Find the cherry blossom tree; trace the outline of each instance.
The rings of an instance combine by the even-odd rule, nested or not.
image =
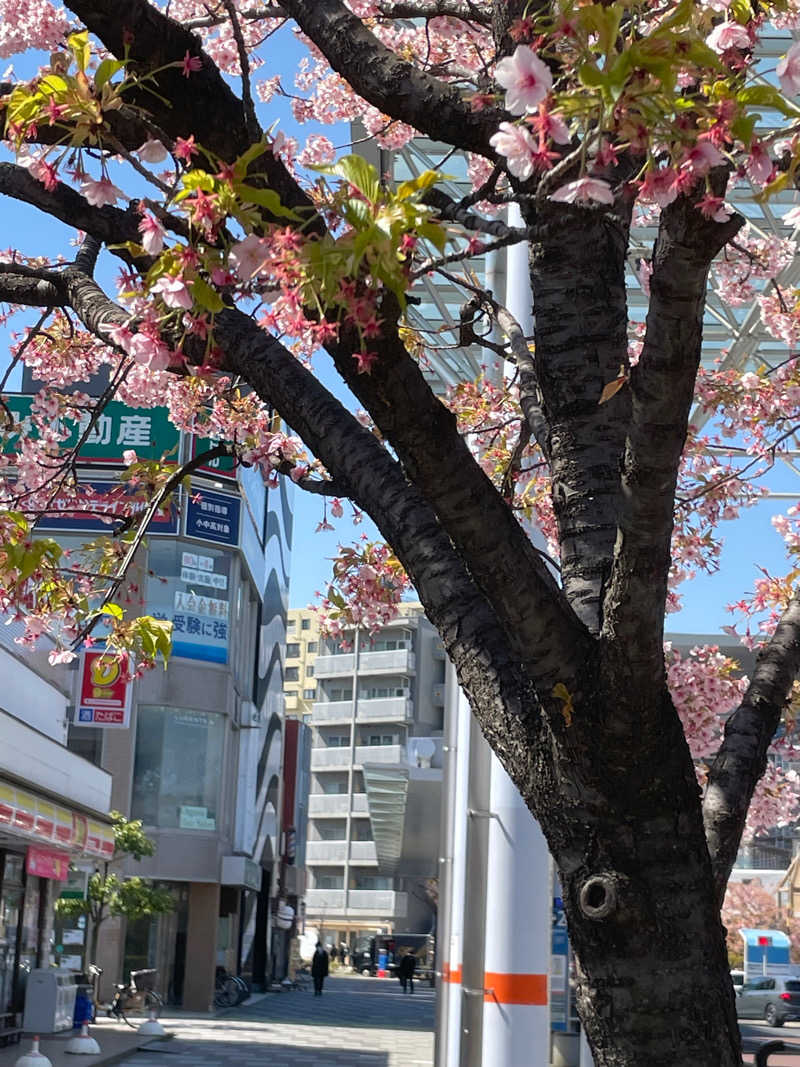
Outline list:
[[[800,301],[780,280],[796,253],[794,242],[758,233],[725,199],[737,182],[764,199],[797,187],[800,49],[786,32],[786,51],[772,72],[758,59],[761,38],[800,19],[797,0],[681,2],[469,0],[173,0],[160,6],[143,0],[0,0],[0,56],[33,52],[39,73],[0,84],[5,143],[0,179],[9,242],[19,201],[65,229],[60,257],[9,250],[0,257],[0,299],[15,336],[9,369],[24,362],[45,384],[22,427],[4,400],[4,450],[0,463],[2,608],[25,621],[27,642],[48,631],[65,661],[102,621],[111,650],[134,650],[141,670],[169,651],[168,627],[126,613],[116,600],[148,524],[208,452],[185,466],[128,452],[120,486],[102,495],[76,477],[82,448],[112,396],[137,407],[164,405],[179,430],[222,442],[213,450],[322,497],[322,526],[348,513],[371,516],[386,541],[343,548],[320,608],[328,632],[387,620],[411,581],[441,637],[482,730],[541,824],[558,868],[579,975],[578,1005],[597,1065],[739,1066],[742,1057],[719,909],[742,834],[792,817],[791,782],[767,761],[770,744],[791,745],[792,690],[800,664],[800,608],[795,575],[764,574],[732,626],[759,654],[747,680],[714,648],[679,657],[663,645],[665,613],[678,607],[681,581],[718,566],[723,524],[759,498],[772,465],[791,450],[800,404]],[[434,170],[397,185],[317,131],[303,145],[275,129],[270,113],[277,96],[289,100],[297,122],[360,123],[386,152],[421,134],[467,155],[472,192],[454,200]],[[406,314],[429,274],[461,288],[464,302],[454,343],[481,346],[510,373],[462,385],[443,403],[424,378],[428,341]],[[705,303],[710,283],[730,308],[757,301],[764,326],[787,350],[781,365],[700,371]],[[526,240],[535,322],[533,338],[462,261]],[[66,498],[70,508],[104,518],[112,532],[69,558],[36,525]],[[315,377],[313,355],[323,348],[354,396],[354,415]],[[287,32],[308,49],[291,84],[269,62]],[[627,297],[633,271],[648,302],[646,322],[631,321]],[[800,545],[796,508],[776,523],[792,557]],[[656,236],[650,253],[628,262],[633,236],[649,226]],[[115,258],[121,267],[117,288],[97,280]],[[109,383],[99,398],[79,387],[100,375]],[[709,417],[702,429],[689,426],[693,403]],[[509,204],[518,205],[521,226],[505,221]],[[548,547],[530,540],[532,523]]]

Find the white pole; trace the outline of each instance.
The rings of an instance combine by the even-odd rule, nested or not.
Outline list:
[[[452,703],[457,719],[455,758],[452,763],[455,773],[455,782],[453,790],[453,822],[449,943],[445,948],[447,955],[444,961],[442,991],[448,1000],[447,1015],[447,1032],[442,1041],[444,1056],[438,1067],[458,1067],[461,1059],[463,942],[466,878],[468,785],[471,709],[465,696],[458,686],[454,667],[449,662],[446,667],[458,696]]]
[[[549,883],[549,854],[542,832],[497,758],[491,757],[491,810],[487,877],[482,1067],[509,1067],[513,1064],[547,1065],[550,1061],[550,1026],[548,988],[552,910]]]

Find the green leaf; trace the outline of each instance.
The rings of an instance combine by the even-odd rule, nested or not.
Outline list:
[[[94,77],[95,89],[99,92],[107,82],[121,69],[125,66],[125,62],[110,58],[106,58],[100,63]]]
[[[213,192],[215,185],[215,181],[212,175],[209,174],[201,169],[194,169],[183,175],[182,182],[184,189],[191,192],[199,188],[206,192]]]
[[[443,253],[447,238],[446,230],[441,226],[435,223],[428,221],[424,221],[417,226],[417,232],[419,236],[433,244],[441,254]]]
[[[583,85],[589,88],[596,88],[605,87],[608,83],[608,78],[606,74],[599,69],[596,63],[587,61],[581,65],[578,71],[578,75],[579,79]]]
[[[67,44],[70,51],[74,57],[80,71],[85,73],[88,67],[91,56],[91,50],[88,31],[84,31],[70,34],[67,39]]]
[[[429,188],[437,182],[445,177],[437,171],[427,169],[423,173],[411,180],[400,183],[395,194],[396,200],[403,200],[412,196]]]
[[[268,150],[266,143],[263,139],[251,145],[249,149],[236,159],[234,163],[234,171],[237,177],[241,178],[246,175],[250,164],[256,160]]]
[[[358,190],[370,201],[374,203],[379,199],[381,189],[378,171],[362,157],[355,155],[349,155],[329,165],[316,165],[311,168],[327,175],[341,178]]]
[[[236,182],[233,189],[242,200],[259,206],[265,209],[274,216],[299,221],[300,217],[297,213],[283,205],[277,192],[270,189],[258,189],[241,182]]]
[[[212,313],[217,313],[223,310],[224,303],[219,293],[203,279],[199,277],[195,277],[191,284],[191,291],[194,299],[197,304],[204,309]]]
[[[121,621],[124,616],[124,611],[120,606],[114,603],[107,603],[102,610],[102,614],[110,616]]]
[[[745,88],[736,94],[737,101],[744,106],[766,107],[778,111],[786,116],[796,117],[800,115],[800,109],[783,96],[777,88],[765,85],[755,85]]]

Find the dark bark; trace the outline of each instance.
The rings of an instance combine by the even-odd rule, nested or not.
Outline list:
[[[562,585],[571,605],[584,624],[595,634],[600,631],[603,587],[610,573],[619,504],[619,469],[630,399],[624,390],[602,406],[599,402],[604,388],[627,364],[627,304],[625,286],[625,259],[629,227],[629,210],[622,204],[619,216],[599,210],[544,204],[532,222],[531,275],[535,312],[535,360],[544,416],[549,427],[549,449],[553,500],[561,548]]]
[[[340,0],[290,0],[282,5],[322,52],[333,69],[342,75],[361,97],[386,114],[405,123],[435,139],[492,158],[497,158],[488,141],[502,116],[495,111],[474,112],[463,99],[459,90],[421,71],[382,44]]]
[[[613,576],[606,595],[605,632],[630,649],[635,648],[643,684],[659,686],[663,678],[663,630],[677,476],[701,354],[707,276],[712,259],[744,222],[738,215],[723,225],[705,220],[687,198],[681,197],[663,212],[654,252],[645,340],[640,360],[630,375],[631,412],[621,479],[622,494]]]
[[[800,671],[800,591],[796,591],[771,639],[761,651],[748,689],[740,706],[726,721],[723,743],[709,771],[708,783],[703,805],[706,837],[713,862],[717,899],[722,903],[728,879],[736,857],[753,792],[766,766],[767,750],[777,730],[795,679]]]

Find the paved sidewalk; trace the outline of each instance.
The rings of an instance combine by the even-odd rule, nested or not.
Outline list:
[[[434,990],[419,986],[413,996],[402,994],[398,981],[333,976],[326,981],[322,998],[298,991],[269,994],[250,1004],[221,1013],[215,1018],[187,1018],[167,1013],[161,1019],[175,1039],[160,1043],[121,1061],[119,1067],[265,1067],[389,1067],[431,1067],[433,1059]]]

